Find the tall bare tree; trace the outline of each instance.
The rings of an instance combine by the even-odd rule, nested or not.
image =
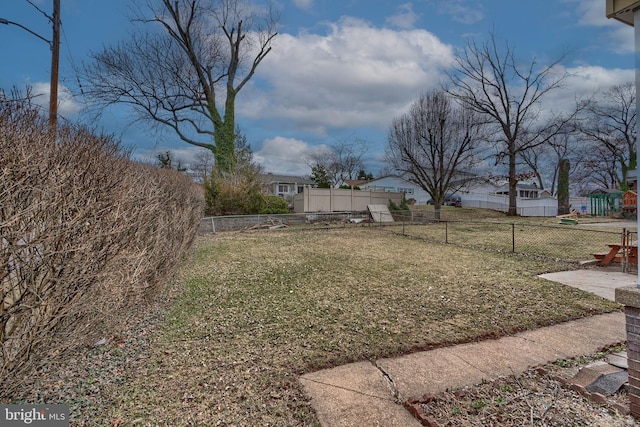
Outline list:
[[[616,176],[613,185],[623,190],[627,190],[627,172],[637,168],[636,135],[636,99],[635,86],[633,82],[628,82],[614,87],[598,95],[586,103],[585,113],[579,129],[584,139],[589,141],[597,147],[592,152],[597,156],[592,164],[602,166],[603,170],[597,173],[600,177],[608,176],[605,181],[610,181],[612,175]],[[599,156],[604,153],[612,159],[607,161]],[[605,188],[609,188],[612,183],[608,182]]]
[[[557,190],[559,168],[562,160],[567,159],[570,164],[570,187],[577,188],[585,184],[585,179],[589,176],[585,172],[585,164],[589,157],[587,148],[588,143],[580,139],[575,121],[566,124],[562,131],[558,132],[554,129],[554,134],[545,144],[534,147],[519,154],[523,166],[529,168],[534,176],[540,189],[548,189],[552,194],[556,194]]]
[[[489,40],[481,44],[469,40],[464,49],[457,54],[453,70],[449,75],[451,86],[447,91],[463,104],[482,115],[494,125],[495,131],[491,140],[496,151],[496,164],[501,163],[506,159],[509,179],[509,215],[517,215],[516,187],[518,180],[517,161],[521,153],[545,143],[562,129],[563,122],[556,120],[545,122],[541,120],[541,108],[540,103],[543,97],[561,86],[568,75],[564,73],[558,75],[554,74],[554,67],[560,63],[561,58],[545,66],[540,66],[534,58],[528,64],[522,65],[516,60],[513,48],[507,43],[500,47],[493,33]]]
[[[475,162],[474,151],[478,143],[484,139],[484,125],[478,114],[469,108],[459,106],[446,93],[439,91],[432,91],[422,95],[413,102],[408,112],[393,120],[389,131],[386,160],[389,165],[432,196],[437,218],[447,192],[456,192],[464,183]]]
[[[356,179],[360,170],[364,168],[364,163],[368,148],[366,141],[357,138],[349,140],[343,140],[329,146],[328,150],[315,153],[311,155],[309,159],[311,168],[317,171],[324,170],[332,186],[342,185],[346,179]]]
[[[621,168],[619,163],[619,159],[611,155],[610,151],[604,145],[595,145],[590,147],[588,155],[589,156],[584,165],[584,173],[588,175],[584,180],[585,186],[609,189],[619,189],[619,172]]]
[[[217,170],[230,173],[235,167],[235,101],[238,93],[252,77],[260,64],[271,50],[271,43],[276,35],[277,18],[270,7],[257,8],[245,0],[141,0],[133,22],[145,24],[133,33],[130,39],[92,54],[92,61],[81,68],[82,92],[101,107],[122,103],[131,106],[137,114],[137,119],[152,123],[160,129],[171,129],[185,142],[211,150],[214,154]]]

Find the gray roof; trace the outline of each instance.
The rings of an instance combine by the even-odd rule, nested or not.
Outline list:
[[[285,183],[287,184],[310,185],[316,184],[315,182],[308,178],[299,176],[281,175],[277,175],[269,173],[260,175],[260,180],[265,184]]]

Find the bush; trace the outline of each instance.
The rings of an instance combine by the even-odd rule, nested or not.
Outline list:
[[[403,197],[399,206],[393,202],[390,198],[389,201],[388,207],[390,211],[406,211],[410,210],[409,206],[404,196]]]
[[[290,212],[288,203],[283,197],[272,195],[268,195],[263,197],[264,205],[259,212],[262,214],[286,214]]]
[[[204,184],[206,203],[206,214],[218,216],[223,215],[234,215],[255,214],[260,212],[264,205],[264,200],[261,190],[261,184],[258,178],[258,171],[244,169],[240,169],[234,173],[220,173],[214,170]]]
[[[85,128],[68,125],[59,126],[55,141],[46,123],[28,103],[1,101],[0,107],[0,263],[2,267],[0,311],[0,365],[1,399],[10,396],[27,372],[40,364],[45,358],[50,359],[79,344],[93,343],[101,337],[114,334],[126,319],[128,310],[142,306],[171,274],[194,240],[204,206],[202,191],[185,176],[177,172],[133,163],[112,137],[95,135]]]

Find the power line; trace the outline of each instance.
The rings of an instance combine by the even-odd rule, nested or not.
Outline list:
[[[27,2],[28,3],[43,15],[51,22],[53,21],[53,18],[45,12],[42,10],[35,4],[30,0],[26,0]]]
[[[79,76],[77,72],[78,71],[74,57],[72,52],[70,46],[63,23],[61,21],[61,32],[64,39],[64,43],[66,47],[69,60],[72,69],[75,75],[75,78],[79,88],[80,92],[83,96],[85,95],[83,89]]]

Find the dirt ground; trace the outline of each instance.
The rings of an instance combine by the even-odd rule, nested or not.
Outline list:
[[[566,380],[571,378],[584,366],[598,360],[604,360],[606,352],[567,361],[560,361],[529,370],[517,378],[512,376],[495,379],[475,386],[449,391],[432,396],[426,396],[418,402],[411,402],[422,414],[422,418],[432,426],[583,426],[616,427],[636,426],[640,424],[628,414],[628,393],[624,386],[619,392],[606,398],[606,402],[597,402],[582,395],[570,388]]]

